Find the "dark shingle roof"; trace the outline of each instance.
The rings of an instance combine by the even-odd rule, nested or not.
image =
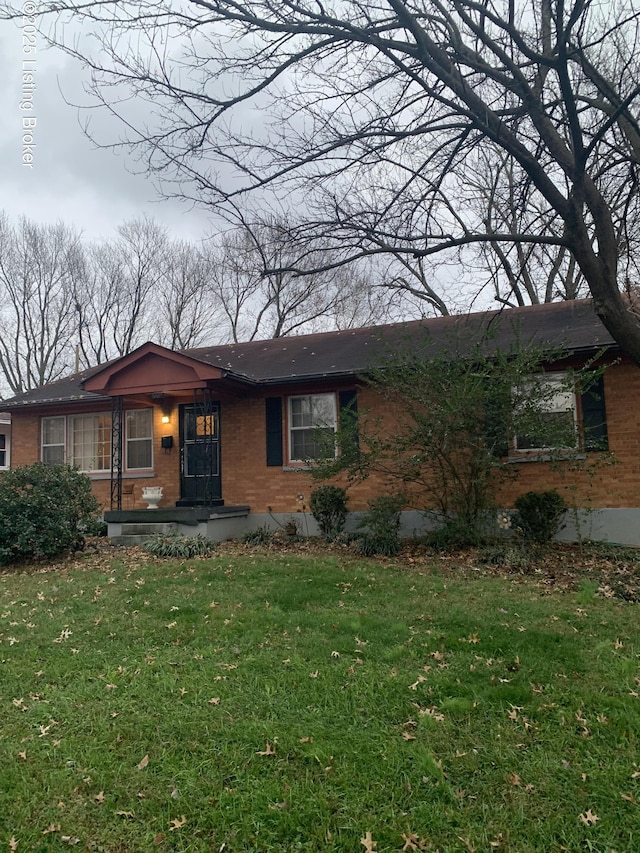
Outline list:
[[[323,378],[357,376],[365,373],[368,367],[387,352],[406,348],[438,351],[455,347],[459,353],[467,344],[469,349],[487,334],[487,349],[509,348],[516,342],[537,344],[578,353],[616,345],[594,311],[592,300],[577,300],[534,306],[337,331],[184,350],[183,354],[197,360],[223,369],[229,378],[258,385],[271,385]],[[50,403],[106,399],[83,390],[82,382],[106,367],[101,365],[25,393],[3,403],[7,410]]]

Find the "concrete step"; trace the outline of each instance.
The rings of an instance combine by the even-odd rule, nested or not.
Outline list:
[[[178,527],[177,522],[150,522],[148,523],[126,522],[121,524],[121,535],[126,536],[143,536],[147,537],[155,535],[164,535],[176,532]]]
[[[142,545],[150,539],[149,535],[121,535],[119,536],[114,536],[110,537],[111,544],[115,546],[127,546],[125,547]]]

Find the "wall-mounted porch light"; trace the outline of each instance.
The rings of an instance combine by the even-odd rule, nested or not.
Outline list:
[[[150,395],[152,400],[160,407],[162,413],[161,416],[161,420],[162,424],[169,424],[171,421],[172,403],[171,398],[167,397],[163,392],[155,392]]]

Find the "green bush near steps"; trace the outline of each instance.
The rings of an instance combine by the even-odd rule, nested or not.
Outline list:
[[[91,490],[91,483],[86,475],[67,465],[48,466],[39,462],[32,465],[12,469],[0,475],[0,565],[31,559],[38,559],[56,556],[70,550],[77,550],[83,546],[85,537],[95,524],[99,513],[99,505]]]

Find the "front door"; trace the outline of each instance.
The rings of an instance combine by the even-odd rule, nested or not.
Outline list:
[[[180,405],[180,455],[181,477],[181,498],[177,505],[212,505],[221,504],[219,404],[207,400]]]

